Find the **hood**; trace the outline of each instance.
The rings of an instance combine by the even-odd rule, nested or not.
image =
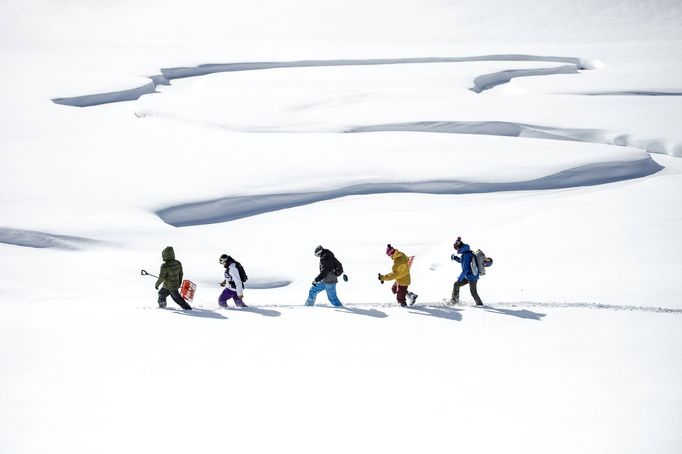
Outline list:
[[[168,246],[162,252],[162,259],[165,261],[175,260],[175,256],[174,251],[172,247]]]
[[[391,257],[394,261],[407,260],[407,256],[402,252],[396,249],[391,256]]]
[[[467,244],[462,244],[462,245],[459,252],[463,255],[464,253],[472,251],[470,249],[470,246]]]

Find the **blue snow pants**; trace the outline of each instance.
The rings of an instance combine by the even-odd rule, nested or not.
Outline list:
[[[329,283],[319,282],[310,288],[309,295],[307,300],[305,304],[307,306],[314,306],[317,294],[326,289],[327,296],[330,302],[334,306],[339,307],[343,306],[338,297],[336,291],[336,283]]]

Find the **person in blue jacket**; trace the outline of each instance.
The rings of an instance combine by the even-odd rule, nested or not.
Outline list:
[[[468,244],[463,243],[459,236],[453,246],[458,253],[452,254],[451,259],[461,264],[462,270],[456,282],[454,283],[451,298],[448,304],[453,305],[459,303],[459,292],[461,287],[468,284],[469,285],[471,294],[475,301],[477,306],[482,306],[483,304],[477,292],[477,282],[479,278],[479,274],[474,272],[472,268],[472,262],[474,259],[474,254],[471,250]],[[461,257],[457,256],[461,253]]]

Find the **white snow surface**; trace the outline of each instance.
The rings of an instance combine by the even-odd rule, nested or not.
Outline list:
[[[166,1],[6,0],[0,4],[0,453],[256,453],[269,452],[678,453],[682,451],[682,128],[682,3],[670,0],[403,1]],[[157,275],[163,248],[172,244],[188,278],[198,285],[193,311],[157,308],[154,279],[140,275],[141,268]],[[466,286],[459,308],[443,307],[461,268],[449,259],[456,236],[495,259],[478,286],[486,307],[474,308]],[[312,251],[319,243],[335,252],[351,279],[336,286],[345,308],[332,308],[321,293],[314,308],[302,307],[319,264]],[[375,277],[390,270],[387,242],[414,258],[411,290],[420,295],[414,307],[398,308],[389,286]],[[250,274],[244,297],[249,310],[218,309],[223,252],[236,257]]]

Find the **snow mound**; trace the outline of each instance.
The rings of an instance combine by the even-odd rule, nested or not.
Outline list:
[[[76,250],[88,248],[97,245],[104,244],[104,242],[88,238],[82,237],[52,234],[44,232],[7,228],[0,228],[0,243],[18,246],[36,248],[52,248],[68,250]]]

